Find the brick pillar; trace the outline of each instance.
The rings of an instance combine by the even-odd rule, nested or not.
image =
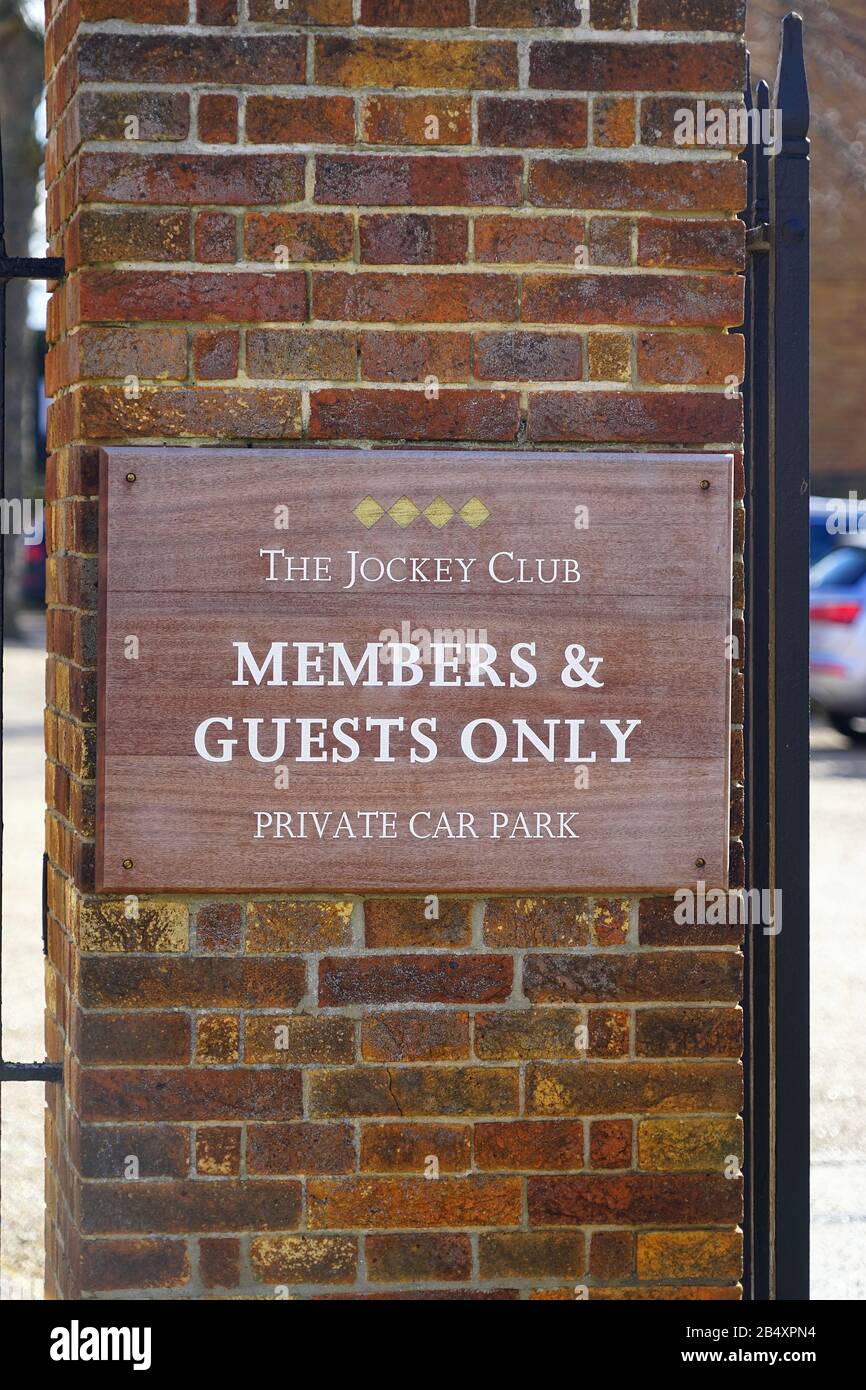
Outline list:
[[[738,1298],[740,1193],[729,1155],[740,1155],[740,931],[676,926],[671,899],[557,899],[444,899],[439,923],[425,922],[417,900],[147,899],[131,921],[122,901],[94,895],[97,538],[96,447],[103,443],[455,443],[512,447],[738,448],[742,339],[727,332],[742,316],[744,170],[732,150],[676,146],[676,112],[702,93],[711,107],[742,90],[744,0],[593,0],[581,24],[574,0],[237,0],[47,0],[48,212],[52,253],[65,253],[69,275],[51,299],[47,771],[49,875],[48,1049],[65,1067],[65,1086],[48,1088],[48,1291],[53,1296],[172,1293],[179,1297],[369,1295],[568,1299],[580,1285],[597,1298]],[[480,988],[470,1006],[317,1007],[330,957],[429,948]],[[733,836],[741,832],[741,680],[734,679]],[[485,980],[511,956],[519,993],[504,1005],[484,1005]],[[563,956],[539,1003],[519,995],[547,949]],[[574,1056],[575,1027],[588,1025],[587,1055]],[[735,556],[735,610],[742,608],[740,555]],[[424,1178],[429,1153],[440,1159],[439,1181]],[[284,1024],[289,1050],[275,1050],[275,1027]]]

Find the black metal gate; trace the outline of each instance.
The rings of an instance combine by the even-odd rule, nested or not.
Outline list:
[[[748,110],[775,119],[776,144],[749,143],[745,156],[749,170],[749,202],[745,212],[748,252],[745,336],[746,599],[745,696],[746,805],[745,810],[746,887],[782,891],[782,930],[768,936],[759,924],[751,926],[746,946],[746,1251],[745,1292],[747,1299],[808,1299],[809,1237],[809,465],[809,274],[810,270],[809,105],[801,18],[793,13],[785,18],[774,92],[763,80],[744,94]]]

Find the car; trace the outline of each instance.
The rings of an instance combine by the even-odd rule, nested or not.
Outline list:
[[[810,564],[812,567],[843,542],[846,536],[852,534],[866,534],[866,503],[851,491],[847,498],[833,498],[813,496],[810,500]]]
[[[855,533],[841,538],[841,543],[812,568],[810,576],[810,625],[811,631],[810,686],[813,700],[825,713],[832,727],[855,743],[866,743],[866,536]]]

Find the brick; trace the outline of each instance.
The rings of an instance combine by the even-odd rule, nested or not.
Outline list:
[[[468,225],[465,218],[456,216],[435,216],[413,213],[391,215],[370,215],[359,218],[360,260],[368,264],[460,264],[466,259],[468,244]]]
[[[198,23],[204,26],[216,26],[235,25],[238,20],[238,0],[197,0],[196,18]]]
[[[584,1148],[583,1127],[581,1122],[521,1120],[506,1122],[480,1123],[475,1126],[475,1151],[477,1168],[485,1170],[510,1171],[580,1170],[584,1167]]]
[[[247,1128],[247,1170],[251,1176],[262,1176],[304,1174],[335,1174],[352,1172],[355,1167],[354,1132],[349,1124],[320,1124],[300,1122],[287,1124],[250,1124]]]
[[[601,947],[624,945],[627,940],[630,927],[630,902],[626,899],[596,899],[593,904],[591,924],[592,944]]]
[[[81,1229],[86,1234],[109,1233],[194,1232],[291,1230],[300,1223],[300,1183],[259,1179],[253,1182],[231,1179],[217,1182],[199,1179],[179,1182],[84,1184],[81,1197]]]
[[[303,272],[287,271],[271,274],[256,272],[194,272],[92,270],[81,276],[81,313],[84,320],[110,322],[134,322],[140,320],[219,322],[291,321],[306,318],[306,290]]]
[[[311,439],[475,440],[508,442],[516,439],[519,427],[519,398],[515,393],[448,390],[440,391],[436,399],[429,401],[421,391],[353,390],[320,390],[312,393],[309,435]]]
[[[81,329],[75,338],[78,355],[77,379],[92,377],[121,378],[135,376],[142,380],[184,380],[187,374],[187,340],[185,331],[168,329],[94,328]]]
[[[79,161],[79,194],[82,202],[194,205],[199,204],[235,205],[278,204],[290,203],[303,198],[304,156],[289,154],[240,154],[228,160],[224,155],[185,153],[168,154],[83,151]]]
[[[630,1014],[625,1011],[594,1009],[589,1011],[588,1019],[589,1045],[589,1054],[594,1057],[609,1057],[626,1056],[629,1050],[630,1032]]]
[[[426,95],[414,97],[375,95],[364,97],[361,113],[361,139],[368,144],[439,146],[468,145],[472,142],[471,119],[471,98],[462,95],[440,96]]]
[[[515,333],[481,334],[475,337],[475,373],[480,380],[558,381],[582,379],[582,344],[579,337],[565,334],[514,332]]]
[[[687,1301],[691,1302],[714,1301],[740,1301],[743,1295],[740,1286],[704,1286],[696,1284],[682,1285],[647,1285],[628,1288],[624,1287],[605,1288],[593,1286],[589,1294],[590,1300],[639,1301]]]
[[[710,332],[688,334],[645,332],[637,336],[637,367],[639,379],[651,384],[723,385],[730,376],[743,380],[745,340],[742,334]]]
[[[593,144],[605,148],[625,148],[634,144],[636,135],[636,105],[633,97],[596,97],[593,101]]]
[[[396,898],[366,899],[364,906],[365,922],[365,943],[368,948],[419,946],[459,946],[468,944],[471,939],[472,903],[467,901],[450,901],[437,899],[438,917],[430,919],[425,915],[426,899]]]
[[[677,219],[668,221],[641,220],[638,225],[638,264],[645,266],[726,270],[744,270],[746,261],[744,224],[737,220],[711,221],[707,220],[687,221]]]
[[[737,1231],[670,1231],[666,1232],[638,1232],[637,1237],[637,1278],[644,1280],[687,1279],[725,1279],[738,1280],[742,1275],[742,1234]]]
[[[540,207],[593,207],[599,209],[672,212],[689,211],[737,212],[745,203],[745,167],[741,161],[682,160],[656,163],[618,160],[537,159],[531,163],[529,178],[529,200]]]
[[[190,1061],[191,1031],[189,1015],[152,1011],[139,1013],[83,1012],[77,1009],[73,1015],[70,1043],[80,1060],[87,1064],[146,1064],[184,1064]]]
[[[612,30],[622,29],[627,30],[632,27],[631,7],[631,0],[590,0],[590,18],[593,29]]]
[[[216,1238],[199,1241],[199,1271],[202,1284],[206,1289],[223,1288],[236,1288],[240,1281],[240,1241],[235,1238]]]
[[[527,948],[542,946],[579,946],[589,944],[590,936],[591,902],[584,898],[553,898],[535,897],[489,899],[485,907],[484,926],[484,941],[487,946]]]
[[[78,98],[78,121],[82,141],[118,141],[126,139],[158,142],[186,140],[190,130],[190,99],[188,94],[175,92],[105,92],[83,91]],[[132,126],[129,117],[135,117],[138,126]]]
[[[581,148],[587,145],[588,114],[586,101],[578,98],[544,98],[482,97],[478,101],[478,143],[483,146],[513,147],[518,149],[533,148]]]
[[[635,1253],[635,1235],[629,1231],[593,1231],[590,1242],[589,1269],[593,1279],[603,1281],[613,1281],[630,1278],[634,1271]]]
[[[690,92],[697,91],[741,91],[745,80],[744,48],[738,43],[727,41],[705,42],[624,43],[601,41],[542,40],[533,41],[530,47],[530,87],[546,89],[611,92],[657,90]]]
[[[641,101],[639,128],[641,144],[653,148],[688,149],[703,149],[697,143],[697,134],[701,127],[699,115],[703,115],[706,125],[706,136],[712,134],[713,144],[709,148],[739,150],[741,134],[744,129],[745,111],[740,98],[729,100],[720,97],[704,105],[699,111],[697,98],[683,97],[644,96]],[[710,114],[722,112],[723,121],[716,125],[718,117]],[[682,113],[690,113],[693,123],[687,123]]]
[[[474,248],[476,260],[482,262],[525,264],[538,262],[574,264],[578,249],[583,246],[585,230],[583,219],[579,217],[555,215],[545,216],[499,215],[476,218],[474,229]]]
[[[247,1015],[244,1030],[244,1060],[248,1063],[294,1064],[314,1062],[325,1063],[350,1062],[354,1060],[355,1030],[354,1020],[303,1014],[297,1015],[268,1014],[264,1015]]]
[[[351,919],[353,908],[352,901],[253,902],[247,907],[246,952],[271,955],[297,951],[320,951],[329,947],[347,946],[351,944]]]
[[[67,254],[70,267],[119,260],[174,261],[187,259],[190,251],[190,216],[188,212],[145,210],[82,209],[73,223],[70,234],[75,244],[70,258],[68,245]]]
[[[742,1080],[739,1065],[729,1062],[662,1063],[587,1061],[568,1064],[533,1063],[527,1068],[526,1103],[527,1113],[545,1115],[576,1115],[639,1112],[649,1114],[671,1112],[707,1111],[738,1112],[742,1098]]]
[[[405,1062],[456,1061],[469,1058],[469,1015],[463,1012],[389,1011],[365,1017],[361,1025],[361,1055],[365,1060],[382,1062],[391,1061]]]
[[[197,125],[199,141],[206,144],[235,144],[238,138],[238,106],[237,97],[229,94],[211,93],[200,95],[197,112]]]
[[[436,1182],[418,1178],[383,1178],[311,1179],[308,1185],[308,1223],[311,1229],[387,1229],[397,1227],[415,1227],[512,1226],[520,1221],[520,1181],[514,1178],[479,1176],[443,1177]]]
[[[632,1167],[632,1138],[633,1126],[631,1120],[601,1120],[593,1122],[590,1126],[590,1166],[594,1169],[623,1169]]]
[[[364,1125],[361,1132],[360,1166],[362,1171],[378,1173],[424,1173],[430,1155],[437,1157],[440,1172],[466,1172],[471,1166],[470,1130],[468,1126],[432,1124],[389,1123]]]
[[[509,957],[486,955],[418,955],[404,954],[396,956],[369,956],[362,959],[322,958],[319,967],[319,1005],[324,1007],[359,1003],[481,1003],[505,1000],[512,990],[513,962]]]
[[[222,440],[299,438],[301,433],[300,397],[297,392],[276,389],[264,390],[213,388],[178,389],[171,391],[143,391],[136,400],[128,400],[120,388],[87,387],[79,395],[79,433],[93,440],[114,440],[124,435],[132,439],[158,439],[165,436],[205,437]]]
[[[430,374],[442,382],[467,381],[470,374],[470,337],[468,333],[430,332],[413,333],[389,331],[385,332],[363,332],[360,338],[360,364],[362,378],[373,381],[423,382]]]
[[[113,19],[120,19],[131,23],[148,24],[185,24],[189,14],[187,0],[79,0],[80,18],[87,22],[97,22]]]
[[[524,964],[524,987],[527,997],[535,1003],[629,1001],[638,1002],[655,999],[739,999],[742,959],[733,952],[635,952],[611,957],[539,955],[527,957]]]
[[[482,206],[486,205],[517,206],[523,201],[522,182],[522,158],[502,155],[402,155],[376,154],[325,154],[316,156],[315,201],[321,204],[354,204],[360,206]]]
[[[305,1234],[292,1236],[255,1237],[250,1246],[250,1262],[254,1278],[260,1282],[272,1284],[348,1284],[354,1282],[357,1268],[357,1240],[344,1236],[314,1236]]]
[[[355,334],[349,331],[265,329],[258,330],[248,329],[246,339],[246,371],[251,378],[302,380],[354,380],[357,371]]]
[[[238,372],[240,337],[239,332],[222,330],[195,333],[193,340],[193,370],[196,381],[234,379]]]
[[[404,1280],[410,1283],[467,1280],[471,1278],[472,1256],[469,1236],[449,1233],[418,1232],[409,1234],[383,1235],[371,1235],[365,1241],[365,1252],[368,1277],[374,1283],[396,1283]]]
[[[236,1126],[229,1128],[211,1127],[198,1130],[196,1134],[196,1171],[201,1175],[212,1177],[236,1177],[240,1174],[241,1154],[241,1128]]]
[[[613,276],[590,274],[553,274],[528,274],[525,278],[521,317],[525,322],[580,324],[633,324],[639,326],[676,325],[680,326],[735,325],[742,319],[743,281],[737,277],[713,274],[699,275],[645,275],[638,273]]]
[[[240,1053],[240,1025],[238,1016],[231,1014],[207,1014],[198,1016],[196,1023],[196,1040],[195,1061],[200,1064],[225,1064],[238,1061]]]
[[[190,1160],[189,1130],[176,1126],[149,1124],[143,1126],[93,1125],[82,1124],[71,1144],[71,1155],[84,1178],[114,1178],[119,1180],[127,1176],[129,1158],[134,1158],[137,1162],[139,1178],[184,1178],[188,1175]]]
[[[194,242],[195,260],[206,264],[225,263],[233,263],[237,260],[238,244],[238,223],[235,215],[218,212],[202,212],[197,214],[195,219]]]
[[[569,1233],[523,1231],[510,1233],[482,1233],[479,1239],[479,1272],[482,1279],[528,1279],[575,1278],[583,1273],[585,1266],[584,1238],[581,1232]]]
[[[198,909],[195,920],[196,942],[198,950],[213,952],[227,952],[239,950],[241,942],[242,907],[238,904],[216,902],[204,905]]]
[[[601,393],[585,392],[578,395],[562,392],[555,395],[539,393],[530,400],[529,437],[533,442],[620,442],[624,443],[653,442],[673,445],[739,442],[742,438],[742,419],[741,402],[718,395],[689,396],[684,394],[639,392]]]
[[[116,901],[98,899],[82,902],[79,913],[78,942],[81,951],[106,953],[137,951],[152,953],[183,952],[188,948],[188,910],[184,903],[137,900],[135,915],[129,916],[126,900]]]
[[[516,1114],[519,1106],[517,1069],[485,1067],[401,1067],[391,1070],[380,1067],[363,1067],[328,1070],[312,1070],[309,1074],[309,1111],[313,1117],[410,1115],[457,1116]]]
[[[743,1156],[742,1122],[735,1118],[700,1119],[682,1119],[650,1120],[641,1122],[638,1127],[638,1144],[639,1166],[647,1169],[708,1172],[725,1170],[730,1155]]]
[[[582,1014],[574,1009],[536,1009],[502,1010],[490,1013],[478,1013],[475,1017],[475,1049],[478,1057],[490,1060],[573,1057],[575,1052],[575,1031],[582,1022]]]
[[[676,1057],[699,1056],[740,1057],[743,1045],[743,1015],[740,1009],[707,1008],[695,1009],[666,1008],[662,1009],[639,1009],[636,1014],[636,1051],[638,1055]]]
[[[576,19],[574,0],[476,0],[476,24],[481,27],[508,28],[573,26]]]
[[[249,14],[251,19],[271,23],[282,23],[294,26],[301,24],[314,24],[318,26],[337,25],[351,25],[353,17],[352,0],[294,0],[288,10],[275,10],[274,0],[249,0]]]
[[[517,52],[516,43],[496,40],[430,40],[376,37],[317,36],[315,40],[315,79],[318,84],[359,88],[433,87],[440,90],[452,88],[459,90],[510,88],[518,86]],[[298,80],[283,77],[277,81]]]
[[[527,1182],[530,1224],[546,1226],[593,1224],[597,1225],[667,1223],[698,1225],[707,1222],[730,1223],[739,1221],[742,1206],[741,1185],[720,1175],[588,1174],[587,1175],[532,1177]]]
[[[87,1120],[241,1120],[279,1118],[301,1114],[300,1074],[296,1071],[265,1069],[253,1071],[212,1069],[192,1070],[166,1070],[158,1068],[86,1070],[81,1077],[81,1115]]]
[[[313,314],[316,319],[369,322],[462,322],[515,319],[517,315],[517,278],[511,275],[489,273],[482,276],[448,272],[434,275],[422,273],[398,274],[383,272],[363,272],[352,274],[336,271],[323,271],[313,273]]]
[[[79,999],[83,1007],[101,1008],[142,1007],[154,1008],[169,1007],[203,1008],[214,1007],[287,1007],[298,1003],[306,991],[306,974],[303,962],[295,960],[246,960],[235,958],[165,958],[157,960],[109,957],[88,959],[81,962]]]
[[[139,1240],[90,1240],[81,1242],[80,1274],[82,1289],[90,1292],[159,1289],[184,1286],[190,1280],[190,1268],[187,1245],[184,1240],[143,1239]]]
[[[718,31],[740,33],[744,31],[746,15],[746,0],[639,0],[638,11],[638,27],[644,29]]]
[[[343,213],[253,213],[247,214],[244,224],[244,238],[245,254],[249,260],[275,262],[286,259],[290,262],[347,260],[353,258],[353,226],[351,216]]]
[[[433,26],[447,28],[468,26],[470,22],[469,0],[442,0],[433,14],[424,0],[361,0],[360,23],[365,26],[396,27],[424,27]]]
[[[742,939],[742,928],[736,925],[680,924],[675,920],[676,902],[673,897],[643,898],[639,905],[639,938],[642,946],[713,945],[738,945]]]
[[[305,77],[305,43],[302,35],[199,35],[188,33],[143,36],[101,32],[81,34],[78,43],[78,80],[143,83],[184,84],[213,82],[216,73],[224,84],[241,85],[304,83]]]
[[[609,265],[625,267],[631,264],[631,224],[629,219],[600,217],[590,219],[589,228],[589,244],[590,260],[593,265]]]
[[[608,333],[590,333],[588,337],[588,345],[587,350],[589,379],[595,381],[613,381],[628,382],[631,378],[631,339],[627,335]]]
[[[351,97],[327,96],[286,97],[273,95],[251,95],[246,103],[245,128],[247,142],[251,144],[352,144],[355,136],[354,102]]]

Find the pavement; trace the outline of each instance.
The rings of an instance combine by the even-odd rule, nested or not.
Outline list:
[[[859,1300],[866,1298],[866,1038],[864,1034],[866,975],[866,749],[854,750],[828,727],[816,726],[813,732],[812,789],[812,949],[813,993],[812,1016],[812,1298]],[[4,912],[4,1053],[12,1061],[42,1058],[42,961],[40,923],[41,859],[43,835],[42,718],[44,670],[41,621],[29,615],[25,641],[7,647],[5,655],[5,816],[3,888]],[[42,1240],[42,1085],[14,1083],[3,1087],[2,1142],[2,1296],[12,1298],[41,1298]]]

